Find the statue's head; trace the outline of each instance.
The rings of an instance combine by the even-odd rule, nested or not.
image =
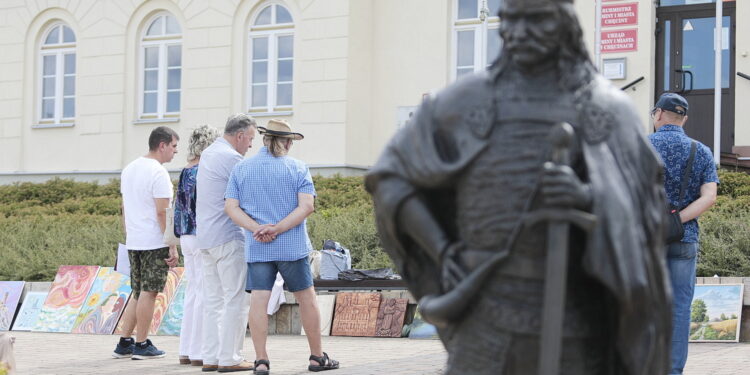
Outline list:
[[[501,19],[500,34],[504,41],[503,54],[521,68],[532,68],[542,63],[567,57],[571,54],[582,56],[588,61],[588,55],[583,44],[581,28],[576,16],[572,0],[501,0],[499,15]]]

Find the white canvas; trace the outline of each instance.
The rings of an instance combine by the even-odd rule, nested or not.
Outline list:
[[[317,300],[321,318],[320,322],[321,324],[321,332],[322,336],[330,336],[331,329],[333,320],[333,314],[335,306],[335,295],[316,295]],[[305,335],[304,327],[300,334]]]

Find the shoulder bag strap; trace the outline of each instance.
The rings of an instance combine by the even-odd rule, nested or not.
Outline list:
[[[685,194],[689,181],[691,175],[692,169],[694,162],[697,149],[697,145],[695,141],[692,141],[691,146],[690,155],[687,162],[686,168],[683,174],[681,186],[679,195],[678,206],[681,210],[683,208],[682,204],[684,199]]]

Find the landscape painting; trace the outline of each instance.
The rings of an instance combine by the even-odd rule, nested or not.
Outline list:
[[[98,274],[99,266],[60,266],[36,323],[32,331],[39,332],[71,332],[83,304]]]
[[[36,322],[43,306],[45,300],[49,292],[42,292],[36,291],[34,292],[27,292],[12,328],[15,331],[29,331],[32,329]]]
[[[439,339],[438,334],[435,326],[431,324],[424,321],[418,307],[412,322],[410,326],[408,337],[411,339]]]
[[[117,272],[111,267],[102,267],[99,271],[98,275],[77,317],[71,333],[108,334],[112,334],[129,298],[131,291],[130,278],[124,274]]]
[[[25,281],[0,281],[0,331],[6,331],[11,329],[11,325],[24,287]]]
[[[713,285],[696,285],[693,301],[691,307],[690,342],[738,342],[743,298],[743,284],[725,284]]]

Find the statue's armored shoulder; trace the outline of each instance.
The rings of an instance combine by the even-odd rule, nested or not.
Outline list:
[[[491,129],[495,116],[494,94],[491,75],[486,72],[478,72],[461,78],[438,93],[435,97],[431,99],[432,115],[442,128],[455,128],[456,126],[468,128],[478,137],[485,138]]]
[[[588,85],[581,89],[576,100],[576,104],[580,113],[584,137],[588,143],[598,143],[606,140],[615,133],[623,131],[631,131],[642,128],[634,105],[628,95],[605,79],[598,75]]]

